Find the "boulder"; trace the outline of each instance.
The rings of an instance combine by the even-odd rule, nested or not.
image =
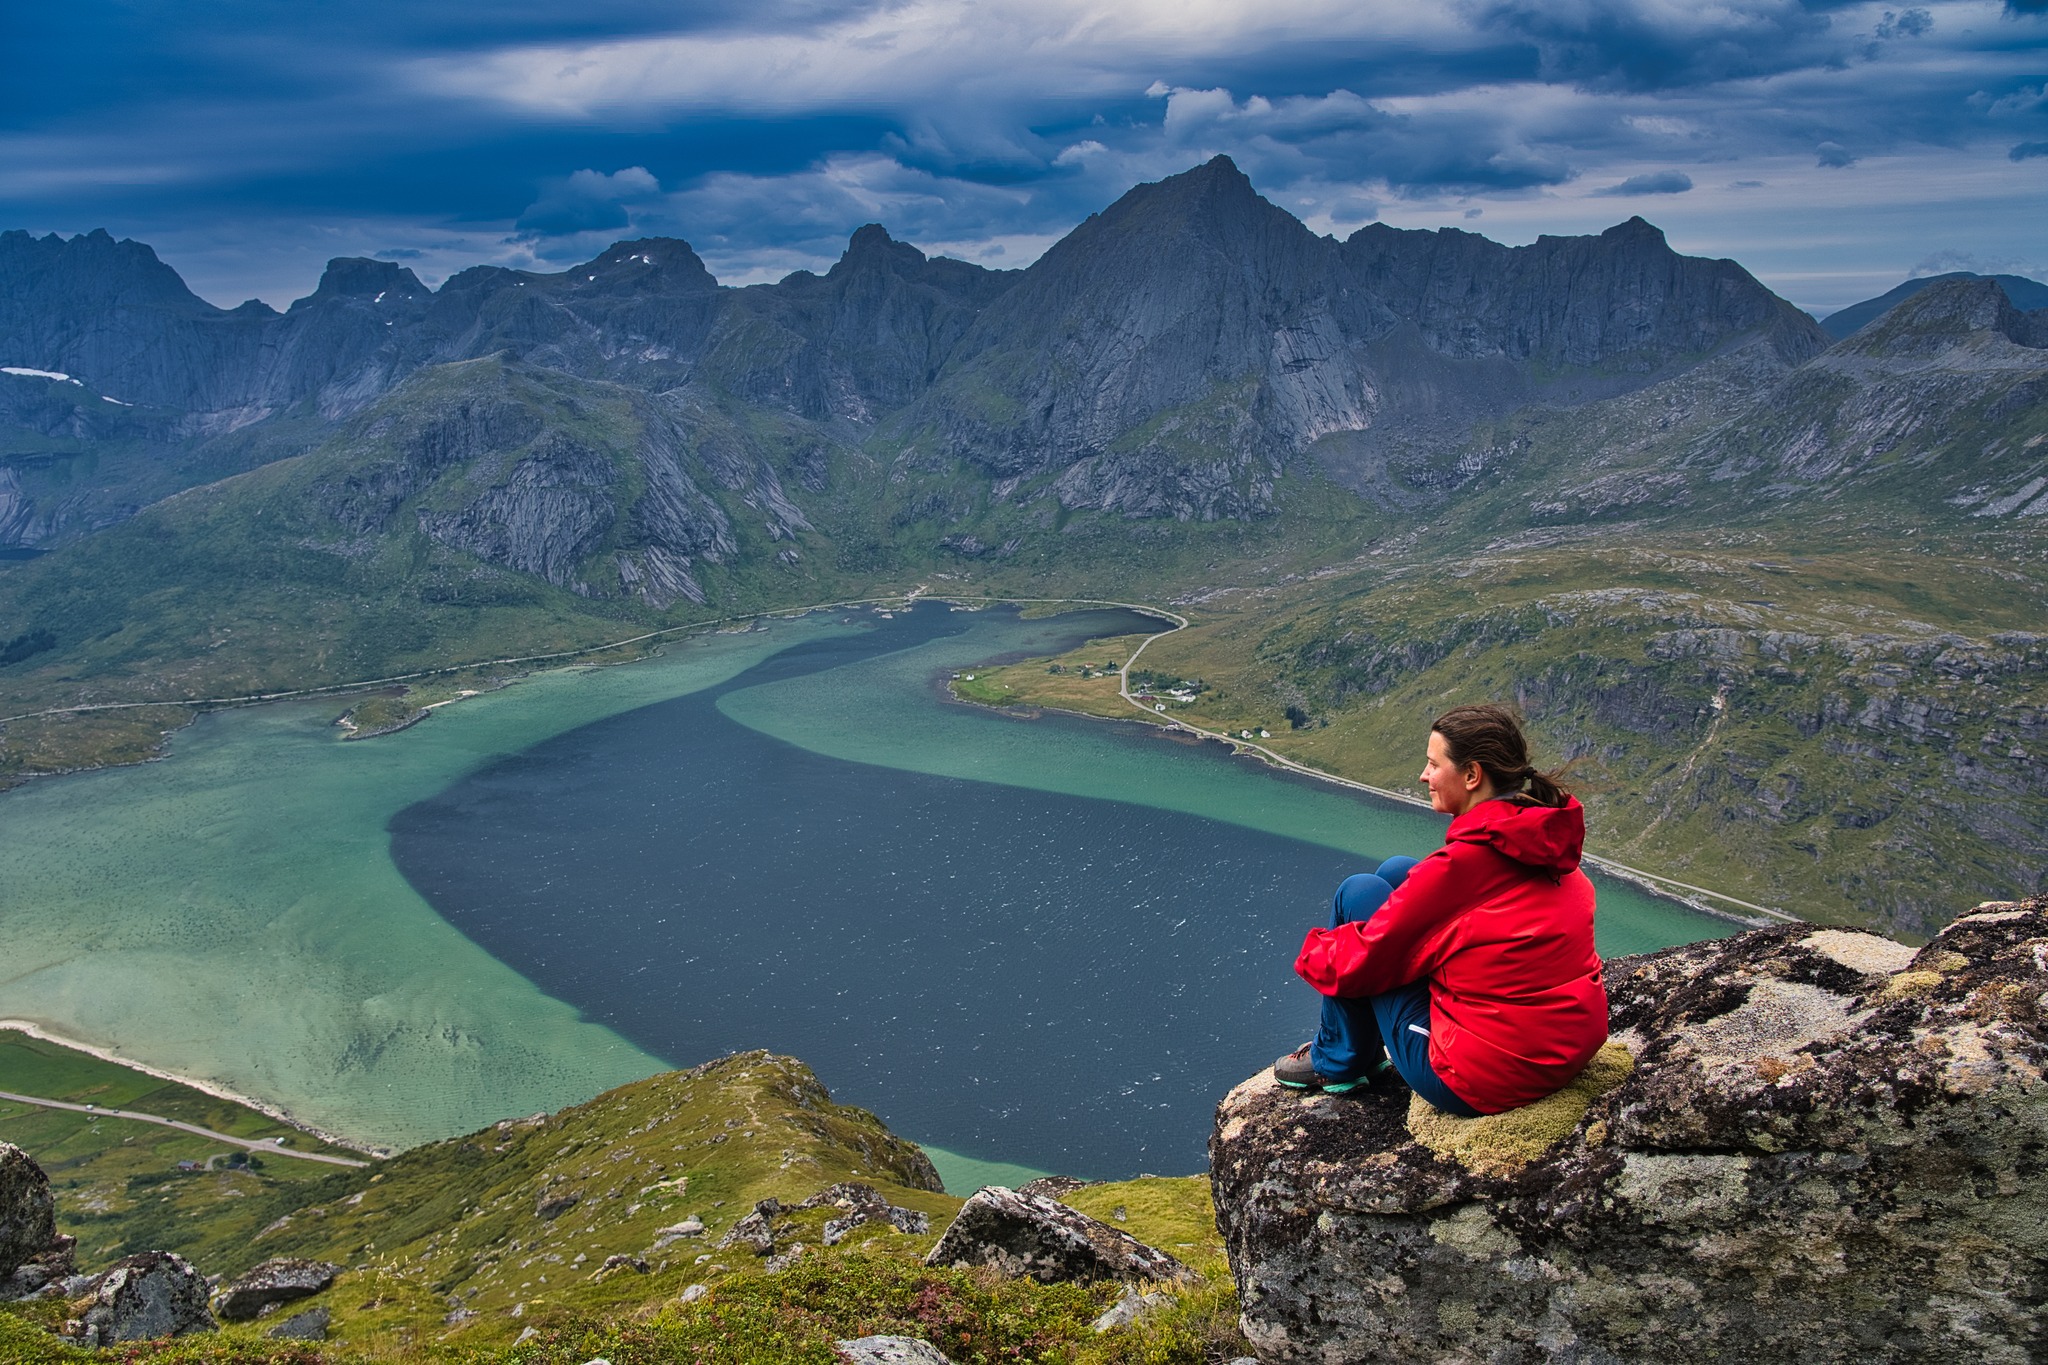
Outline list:
[[[706,1225],[695,1215],[690,1215],[680,1222],[656,1230],[653,1245],[656,1250],[664,1249],[672,1242],[686,1238],[700,1236],[706,1231]]]
[[[331,1286],[341,1268],[335,1264],[293,1257],[279,1257],[264,1261],[219,1289],[213,1301],[213,1310],[223,1319],[238,1321],[254,1319],[275,1306],[319,1293]]]
[[[55,1247],[58,1240],[54,1219],[55,1207],[47,1176],[33,1158],[14,1144],[0,1142],[0,1281],[12,1277],[17,1270],[37,1260]],[[39,1286],[50,1277],[46,1273],[29,1290]]]
[[[947,1356],[926,1341],[914,1337],[878,1335],[852,1339],[839,1340],[836,1344],[839,1351],[853,1365],[953,1365]]]
[[[767,1257],[774,1251],[774,1235],[771,1219],[782,1212],[780,1202],[772,1197],[758,1202],[753,1210],[736,1222],[716,1245],[717,1249],[723,1250],[737,1247],[749,1250],[758,1256]]]
[[[175,1253],[152,1251],[124,1258],[99,1277],[90,1303],[72,1334],[86,1345],[97,1346],[215,1331],[218,1325],[207,1310],[208,1288],[205,1278],[189,1263]]]
[[[265,1335],[271,1339],[321,1341],[326,1339],[331,1320],[331,1314],[328,1307],[321,1305],[290,1316],[268,1329]]]
[[[1130,1282],[1192,1279],[1192,1273],[1172,1256],[1052,1199],[992,1185],[971,1196],[925,1261],[932,1267],[992,1266],[1007,1276],[1029,1276],[1044,1282],[1118,1280]]]
[[[1608,964],[1615,1043],[1568,1092],[1525,1110],[1473,1121],[1446,1117],[1400,1088],[1305,1098],[1260,1075],[1222,1102],[1210,1148],[1218,1218],[1241,1295],[1244,1331],[1263,1360],[1662,1362],[1689,1359],[1827,1362],[2048,1359],[2048,1088],[2047,1084],[2048,900],[1979,906],[1917,952],[1873,935],[1807,926],[1766,929]]]
[[[1173,1302],[1173,1296],[1162,1292],[1142,1293],[1134,1287],[1126,1290],[1120,1299],[1093,1322],[1093,1332],[1100,1334],[1131,1325]]]
[[[822,1230],[822,1240],[826,1246],[835,1246],[858,1227],[871,1222],[883,1222],[906,1234],[917,1235],[930,1231],[929,1214],[889,1204],[873,1186],[859,1182],[840,1182],[820,1191],[795,1206],[799,1210],[831,1206],[845,1211],[841,1215],[827,1221]]]

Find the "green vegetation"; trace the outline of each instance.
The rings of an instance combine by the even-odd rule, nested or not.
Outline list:
[[[247,1153],[243,1148],[154,1124],[0,1100],[0,1138],[27,1150],[49,1174],[58,1203],[61,1227],[77,1236],[80,1265],[94,1268],[139,1250],[200,1248],[223,1254],[238,1234],[212,1235],[213,1219],[234,1217],[250,1203],[291,1202],[337,1169],[325,1164]],[[14,1031],[0,1031],[0,1091],[157,1115],[243,1138],[273,1143],[280,1136],[294,1150],[358,1157],[359,1153],[329,1143],[246,1106]],[[179,1170],[180,1162],[196,1164],[197,1170]]]
[[[2028,852],[2048,818],[2022,727],[2048,703],[2028,632],[2048,617],[2048,588],[2038,571],[1960,535],[1895,542],[1887,533],[1827,532],[1826,545],[1729,528],[1660,535],[1656,549],[1627,536],[1487,548],[1422,563],[1392,553],[1296,581],[1213,592],[1187,612],[1193,624],[1148,646],[1130,681],[1147,674],[1206,680],[1210,688],[1159,716],[1230,734],[1268,729],[1260,744],[1308,766],[1391,789],[1411,789],[1428,720],[1447,705],[1476,698],[1507,700],[1528,714],[1542,761],[1575,760],[1571,783],[1589,798],[1590,848],[1609,857],[1810,917],[1921,937],[1974,900],[2010,895],[2039,878]],[[976,673],[978,690],[956,689],[964,699],[1146,718],[1116,696],[1113,679],[1079,684],[1071,669],[1095,647]],[[1961,755],[1978,775],[1958,784]]]
[[[5,1120],[0,1132],[47,1163],[60,1193],[59,1228],[89,1239],[120,1215],[93,1211],[81,1171],[98,1185],[125,1171],[122,1199],[173,1201],[162,1214],[125,1216],[147,1246],[179,1251],[207,1273],[231,1275],[271,1255],[313,1256],[347,1267],[332,1289],[298,1306],[329,1308],[332,1339],[317,1346],[267,1341],[262,1323],[229,1327],[218,1335],[98,1353],[100,1358],[165,1365],[301,1365],[358,1360],[511,1365],[702,1361],[831,1361],[834,1338],[897,1332],[929,1339],[960,1364],[1015,1360],[1192,1365],[1245,1351],[1206,1178],[1148,1178],[1075,1190],[1068,1202],[1176,1255],[1204,1277],[1142,1323],[1098,1336],[1091,1324],[1118,1296],[1119,1286],[1053,1286],[921,1265],[960,1200],[933,1190],[924,1158],[863,1111],[834,1104],[801,1063],[757,1051],[624,1086],[561,1113],[506,1121],[476,1134],[415,1149],[361,1171],[284,1172],[273,1158],[257,1172],[181,1175],[149,1134],[119,1135],[110,1119],[63,1134]],[[265,1133],[263,1116],[55,1046],[11,1036],[0,1048],[0,1085],[26,1084],[210,1115],[227,1131]],[[908,1236],[881,1222],[862,1225],[835,1247],[823,1246],[823,1226],[839,1209],[789,1210],[774,1220],[778,1251],[806,1249],[772,1272],[745,1249],[716,1250],[717,1237],[765,1197],[791,1204],[844,1179],[872,1184],[892,1203],[931,1215],[932,1231]],[[25,1363],[85,1358],[52,1338],[63,1304],[0,1305],[0,1357]],[[694,1214],[706,1232],[661,1236]],[[679,1296],[698,1283],[707,1291],[690,1303]]]

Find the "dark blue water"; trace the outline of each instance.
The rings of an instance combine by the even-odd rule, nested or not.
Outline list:
[[[757,1046],[803,1058],[840,1099],[874,1109],[894,1130],[963,1155],[1100,1178],[1202,1169],[1215,1104],[1227,1089],[1309,1034],[1317,999],[1290,971],[1303,928],[1325,914],[1330,891],[1361,859],[1331,848],[1169,810],[847,762],[793,746],[727,719],[716,703],[727,692],[829,669],[959,632],[970,619],[930,605],[859,634],[796,646],[718,688],[610,717],[493,764],[392,821],[393,857],[405,876],[452,924],[545,990],[678,1066]],[[1037,642],[1038,653],[1154,626],[1126,612],[1058,617],[1069,642]],[[1038,726],[1080,726],[1139,745],[1163,743],[1157,731],[1048,716]]]
[[[1215,1101],[1309,1026],[1314,1001],[1289,970],[1301,928],[1354,860],[1334,850],[1165,811],[846,763],[769,739],[720,715],[719,693],[895,650],[959,629],[962,618],[929,607],[855,637],[805,645],[776,656],[725,686],[591,724],[485,769],[393,821],[393,856],[409,880],[459,929],[543,988],[678,1065],[754,1046],[803,1057],[842,1100],[874,1109],[896,1130],[964,1154],[1092,1176],[1200,1169]],[[1145,627],[1117,612],[1072,617],[1073,641]]]
[[[20,546],[0,546],[0,561],[27,561],[41,556],[47,552],[36,548]]]

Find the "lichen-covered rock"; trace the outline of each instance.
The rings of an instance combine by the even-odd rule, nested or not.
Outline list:
[[[264,1261],[222,1287],[215,1296],[213,1308],[220,1317],[231,1321],[252,1320],[274,1306],[320,1293],[332,1285],[341,1268],[336,1264],[294,1257],[279,1257]]]
[[[906,1336],[877,1335],[853,1339],[841,1340],[836,1343],[840,1354],[855,1365],[953,1365],[949,1358],[929,1343],[920,1339]]]
[[[121,1342],[165,1338],[217,1330],[217,1324],[208,1311],[208,1287],[204,1278],[191,1264],[172,1252],[152,1251],[124,1258],[99,1278],[90,1303],[79,1322],[78,1337],[88,1346],[104,1346]]]
[[[49,1251],[58,1240],[54,1220],[54,1203],[47,1176],[33,1158],[14,1144],[0,1142],[0,1281],[13,1276],[16,1271]]]
[[[1633,1056],[1632,1068],[1611,1055],[1556,1112],[1465,1121],[1441,1116],[1400,1089],[1305,1098],[1260,1076],[1236,1088],[1220,1107],[1211,1149],[1218,1215],[1242,1297],[1245,1332],[1265,1361],[1659,1362],[1688,1359],[1825,1362],[1970,1360],[2022,1362],[2048,1358],[2048,1084],[2048,900],[1979,906],[1918,952],[1867,934],[1796,925],[1609,963],[1615,1040]]]
[[[920,1235],[929,1231],[929,1214],[889,1204],[874,1187],[862,1182],[839,1182],[822,1190],[795,1206],[799,1210],[831,1206],[845,1211],[824,1225],[821,1238],[826,1246],[836,1245],[855,1229],[870,1222],[885,1222],[901,1233]]]
[[[991,1266],[1007,1276],[1029,1276],[1044,1282],[1122,1280],[1130,1282],[1189,1279],[1191,1272],[1172,1256],[1054,1200],[991,1185],[980,1190],[968,1200],[925,1261],[931,1267]]]
[[[321,1341],[326,1339],[331,1320],[330,1308],[322,1305],[297,1313],[269,1328],[265,1335],[271,1339]]]
[[[753,1210],[736,1222],[716,1245],[717,1249],[745,1248],[758,1256],[768,1257],[775,1249],[772,1219],[783,1211],[778,1200],[770,1198],[758,1202]]]

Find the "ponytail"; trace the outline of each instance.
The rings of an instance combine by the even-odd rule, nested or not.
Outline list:
[[[1443,736],[1451,762],[1461,769],[1468,764],[1477,762],[1499,796],[1518,796],[1528,803],[1548,807],[1563,807],[1571,798],[1571,793],[1560,784],[1566,769],[1541,772],[1530,763],[1527,743],[1514,712],[1496,705],[1464,705],[1445,712],[1432,721],[1432,731]]]

